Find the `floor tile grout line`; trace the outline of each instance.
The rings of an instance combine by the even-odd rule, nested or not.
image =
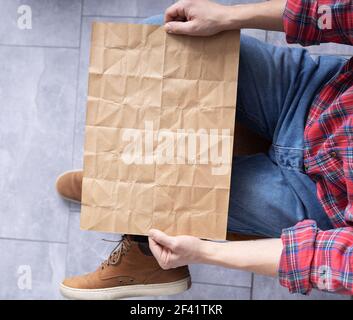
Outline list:
[[[254,283],[254,278],[255,276],[253,272],[251,275],[251,281],[250,296],[250,300],[255,300],[253,299]]]
[[[77,63],[76,86],[76,92],[74,112],[73,123],[72,149],[71,162],[71,166],[73,169],[75,156],[76,135],[77,115],[79,96],[79,86],[80,76],[81,54],[82,44],[83,15],[83,11],[84,1],[82,0],[81,1],[80,25],[79,37],[78,58]],[[66,241],[67,245],[66,250],[64,271],[66,276],[67,270],[67,266],[69,251],[70,229],[71,206],[69,203],[68,210],[68,219],[66,231]]]
[[[0,43],[0,47],[12,47],[17,48],[15,47],[22,48],[35,48],[54,49],[62,49],[75,50],[79,49],[79,46],[58,46],[52,45],[54,46],[46,45],[27,44],[12,44]]]
[[[4,240],[5,241],[13,241],[30,242],[42,243],[53,244],[58,244],[67,245],[67,242],[65,241],[46,240],[38,239],[30,239],[24,238],[6,237],[0,237],[0,241]]]
[[[76,95],[75,99],[74,116],[74,127],[72,141],[72,151],[71,166],[73,169],[74,163],[75,153],[76,135],[76,131],[77,113],[78,109],[79,93],[80,72],[81,58],[81,54],[82,44],[81,46],[82,41],[82,37],[83,31],[82,32],[83,26],[83,0],[81,0],[81,9],[80,30],[79,34],[78,61],[77,67],[76,84]],[[70,208],[71,210],[71,206],[70,204]]]
[[[192,281],[193,284],[200,284],[209,285],[218,286],[234,288],[249,289],[250,291],[251,287],[250,286],[240,285],[223,284],[217,283],[213,283],[201,281]]]

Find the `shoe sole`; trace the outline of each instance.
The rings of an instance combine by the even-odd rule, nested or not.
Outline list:
[[[192,278],[188,277],[181,280],[173,282],[156,284],[138,285],[129,285],[110,288],[98,289],[83,289],[71,288],[61,284],[60,289],[61,294],[65,297],[72,300],[116,300],[131,297],[152,296],[171,295],[181,293],[187,290],[191,287],[191,279]]]
[[[77,169],[75,170],[69,170],[64,172],[58,176],[55,182],[55,187],[57,192],[60,196],[63,199],[69,202],[75,203],[77,204],[81,204],[81,201],[79,201],[69,198],[62,196],[58,191],[57,184],[58,180],[66,174],[69,173],[78,172],[83,170],[81,169],[82,170],[78,169]]]

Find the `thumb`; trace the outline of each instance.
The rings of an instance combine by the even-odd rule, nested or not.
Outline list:
[[[167,33],[178,34],[192,35],[193,33],[194,26],[195,22],[193,21],[188,21],[184,22],[180,21],[172,21],[165,24],[165,28],[167,32]]]
[[[162,253],[162,249],[161,246],[150,237],[148,238],[149,244],[150,249],[157,260],[158,260]]]
[[[149,233],[149,235],[152,239],[155,242],[161,245],[170,249],[172,249],[174,245],[174,239],[163,232],[159,230],[153,229],[151,229]]]

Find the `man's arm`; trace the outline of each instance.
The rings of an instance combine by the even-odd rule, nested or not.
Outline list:
[[[245,28],[254,29],[259,29],[275,31],[283,31],[283,20],[282,18],[286,3],[286,0],[273,0],[257,3],[243,4],[231,6],[230,8],[226,8],[227,13],[227,17],[228,29],[241,29]]]
[[[167,269],[176,267],[192,263],[202,263],[220,265],[225,267],[238,269],[255,272],[261,274],[273,276],[277,276],[281,254],[283,247],[281,239],[270,239],[246,241],[216,242],[201,240],[195,237],[189,236],[181,236],[171,237],[158,230],[151,230],[149,240],[151,249],[162,268]]]
[[[243,4],[231,6],[225,6],[205,0],[181,0],[167,9],[165,13],[166,31],[172,33],[199,36],[207,36],[215,34],[224,30],[249,28],[279,31],[285,31],[287,43],[298,43],[305,46],[310,45],[316,45],[326,42],[333,42],[353,45],[353,19],[352,0],[274,0],[257,3]]]
[[[206,241],[202,242],[200,253],[200,263],[220,265],[224,267],[254,272],[260,274],[271,276],[278,276],[278,271],[280,259],[283,247],[281,239],[265,239],[261,240],[241,241],[234,241],[223,243]]]
[[[225,30],[248,28],[261,29],[279,31],[283,31],[283,25],[282,16],[285,8],[286,0],[274,0],[257,3],[246,4],[242,4],[231,6],[226,6],[211,2],[207,0],[181,0],[167,9],[165,13],[166,31],[172,33],[199,36],[209,36]]]
[[[305,220],[296,225],[283,230],[282,239],[270,239],[247,241],[221,242],[215,242],[203,240],[190,236],[169,236],[158,230],[150,230],[149,243],[152,252],[163,269],[169,269],[192,263],[202,263],[211,264],[258,273],[271,276],[279,276],[279,280],[282,286],[287,287],[291,293],[297,293],[308,294],[312,288],[344,294],[353,295],[353,228],[349,227],[323,231],[317,228],[315,221]]]

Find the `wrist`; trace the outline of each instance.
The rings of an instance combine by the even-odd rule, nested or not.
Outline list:
[[[246,28],[279,31],[283,31],[283,13],[285,9],[286,1],[284,0],[273,0],[256,3],[242,4],[226,7],[222,10],[223,14],[221,21],[222,27],[223,30],[240,29]]]
[[[216,242],[203,240],[199,240],[201,241],[199,248],[198,263],[219,265],[239,269],[243,269],[248,265],[246,254],[244,257],[242,254],[243,250],[241,250],[241,242],[236,241],[228,242]]]
[[[222,21],[222,26],[223,30],[235,30],[245,28],[247,28],[251,19],[252,14],[256,9],[253,4],[240,4],[232,6],[224,6],[222,17],[219,21]]]
[[[219,249],[217,249],[217,245],[219,245],[219,243],[211,241],[205,240],[200,240],[199,248],[197,258],[197,263],[211,264],[215,262],[217,259],[217,254],[219,251]]]

